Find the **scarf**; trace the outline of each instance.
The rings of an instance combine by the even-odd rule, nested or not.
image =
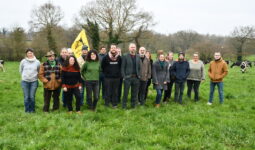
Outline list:
[[[110,51],[108,54],[110,59],[113,61],[116,61],[119,55],[117,52],[114,57]]]

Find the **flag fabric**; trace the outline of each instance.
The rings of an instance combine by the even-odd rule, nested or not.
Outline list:
[[[86,34],[86,31],[83,29],[82,29],[78,36],[76,38],[71,47],[72,50],[76,58],[79,58],[80,57],[82,53],[82,49],[83,45],[87,45],[88,46],[88,50],[90,50],[89,44],[88,41]]]

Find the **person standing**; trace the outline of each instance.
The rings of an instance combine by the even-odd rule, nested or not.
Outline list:
[[[223,86],[224,88],[223,79],[227,76],[228,72],[228,67],[226,63],[221,56],[221,53],[219,52],[215,52],[214,55],[214,60],[210,62],[210,65],[208,71],[209,78],[211,79],[210,86],[210,94],[208,103],[206,104],[211,105],[212,105],[214,92],[215,88],[216,84],[218,88],[218,90],[220,102],[222,105],[224,101],[224,95]]]
[[[101,65],[102,71],[105,77],[105,83],[106,95],[105,104],[106,106],[110,106],[111,103],[114,109],[115,108],[116,108],[118,104],[118,88],[121,76],[121,58],[119,55],[115,44],[111,44],[109,53],[103,58]]]
[[[140,47],[139,51],[140,59],[140,66],[141,70],[140,70],[141,72],[140,83],[138,96],[138,100],[141,105],[144,105],[146,101],[145,97],[147,84],[148,81],[151,77],[151,65],[150,60],[146,58],[145,53],[146,55],[146,51],[145,47]]]
[[[118,88],[118,105],[121,101],[122,91],[122,87],[123,79],[121,75],[120,80]],[[117,51],[118,55],[122,57],[122,55],[121,48],[119,47],[117,47]]]
[[[45,112],[49,112],[50,102],[51,97],[53,97],[53,111],[59,109],[59,97],[61,89],[61,65],[55,60],[56,54],[52,51],[48,52],[47,51],[47,55],[44,57],[47,57],[48,60],[42,64],[41,63],[39,74],[39,80],[43,83],[44,91],[44,104],[43,111]]]
[[[155,103],[155,107],[158,108],[160,107],[160,104],[162,96],[164,90],[167,90],[167,84],[169,81],[169,77],[168,64],[163,53],[163,51],[159,51],[158,54],[158,60],[154,62],[153,67],[153,80],[154,90],[155,88],[157,93]]]
[[[178,61],[173,64],[173,68],[172,72],[174,77],[175,77],[175,93],[174,98],[175,102],[180,102],[178,103],[183,104],[183,92],[185,87],[185,83],[190,72],[189,64],[185,59],[185,53],[181,52],[179,52],[178,57]]]
[[[203,81],[205,80],[204,65],[202,61],[198,59],[200,58],[199,57],[198,53],[194,53],[193,55],[193,59],[189,61],[190,72],[189,75],[187,79],[187,88],[188,86],[187,95],[190,99],[191,98],[191,94],[192,88],[194,91],[194,100],[197,102],[199,99],[199,88],[201,81]]]
[[[171,82],[167,83],[167,90],[164,91],[164,97],[163,102],[167,103],[171,97],[172,93],[172,89],[175,79],[173,77],[172,72],[173,64],[175,63],[174,58],[173,59],[174,54],[173,52],[169,52],[168,54],[167,61],[169,66],[168,67],[169,75],[170,75],[169,79],[170,77],[170,81]]]
[[[105,91],[104,78],[105,78],[103,73],[104,72],[100,71],[99,82],[99,94],[100,96],[100,91],[102,91],[101,94],[102,92],[102,97],[105,101]],[[101,64],[102,60],[107,54],[106,48],[105,47],[101,47],[100,51],[98,55],[100,64]]]
[[[62,66],[60,67],[64,66],[66,60],[69,56],[69,54],[67,48],[62,48],[60,54],[61,55],[57,58],[57,62]],[[66,102],[64,98],[65,96],[64,97],[65,92],[62,91],[62,96],[61,100],[62,98],[63,107],[66,107],[67,106]]]
[[[77,58],[77,60],[79,64],[79,65],[81,69],[83,65],[86,61],[87,56],[88,52],[88,46],[87,45],[83,45],[82,49],[82,53],[81,57]],[[81,99],[80,103],[81,101],[80,105],[83,106],[84,104],[84,94],[85,88],[86,88],[84,79],[82,79],[82,84],[81,95]]]
[[[152,82],[152,77],[153,79],[152,75],[153,77],[152,69],[153,71],[152,67],[153,69],[153,61],[151,57],[151,52],[150,51],[146,51],[146,55],[145,53],[146,58],[150,61],[151,71],[151,76],[148,80],[147,82],[145,95],[145,99],[147,99],[148,95],[149,88]]]
[[[25,112],[27,113],[31,113],[35,112],[35,96],[38,85],[38,74],[40,66],[40,63],[36,58],[34,54],[34,50],[30,48],[28,48],[25,53],[26,53],[26,57],[20,62],[19,71],[21,75],[22,78],[21,85],[23,92],[24,96],[24,100]]]
[[[99,97],[99,74],[101,69],[100,68],[100,64],[98,55],[97,51],[93,50],[90,50],[88,53],[86,61],[83,66],[81,70],[81,74],[83,78],[84,79],[85,79],[86,92],[86,96],[89,109],[93,111],[95,111]],[[93,94],[93,99],[92,97]]]
[[[77,61],[75,57],[73,56],[71,56],[67,58],[63,67],[62,68],[62,72],[61,76],[62,82],[62,87],[65,94],[64,94],[68,109],[68,113],[71,114],[73,110],[72,104],[73,96],[74,95],[76,99],[76,112],[79,114],[81,114],[80,107],[80,96],[81,84],[82,80],[81,79],[80,69]]]
[[[136,55],[136,46],[134,43],[130,43],[129,46],[129,53],[123,56],[122,59],[121,73],[123,78],[124,85],[124,89],[122,103],[122,108],[125,109],[127,108],[127,100],[129,92],[130,86],[131,88],[131,108],[135,108],[138,97],[139,84],[140,72],[140,57],[137,53]]]

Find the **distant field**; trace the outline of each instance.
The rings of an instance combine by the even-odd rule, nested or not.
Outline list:
[[[209,92],[209,82],[208,77],[201,86],[200,93],[200,101],[196,103],[186,97],[186,91],[184,97],[185,105],[182,106],[172,102],[168,104],[162,104],[161,108],[157,109],[153,107],[156,92],[151,88],[147,102],[147,106],[128,110],[105,108],[101,99],[99,102],[98,108],[96,113],[88,111],[84,106],[82,109],[83,115],[72,114],[68,115],[63,107],[57,112],[47,114],[42,112],[43,102],[43,90],[41,82],[36,95],[36,114],[24,114],[23,96],[20,84],[20,76],[18,72],[18,62],[6,62],[6,73],[0,72],[0,149],[8,150],[23,149],[57,149],[65,150],[76,149],[101,150],[117,149],[115,150],[160,150],[179,149],[196,150],[201,149],[208,150],[220,150],[224,149],[231,150],[236,149],[251,150],[255,149],[255,67],[249,68],[248,73],[242,74],[237,67],[229,70],[229,74],[225,80],[225,103],[220,106],[217,93],[215,97],[213,106],[206,106]]]

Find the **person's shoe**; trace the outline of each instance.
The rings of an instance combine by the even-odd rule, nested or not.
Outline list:
[[[81,111],[77,111],[76,113],[81,115],[83,113]]]
[[[73,112],[72,111],[68,111],[68,114],[72,114]]]
[[[160,104],[156,104],[155,107],[158,108],[160,107]]]
[[[208,102],[207,105],[212,105],[212,103],[210,102]]]

